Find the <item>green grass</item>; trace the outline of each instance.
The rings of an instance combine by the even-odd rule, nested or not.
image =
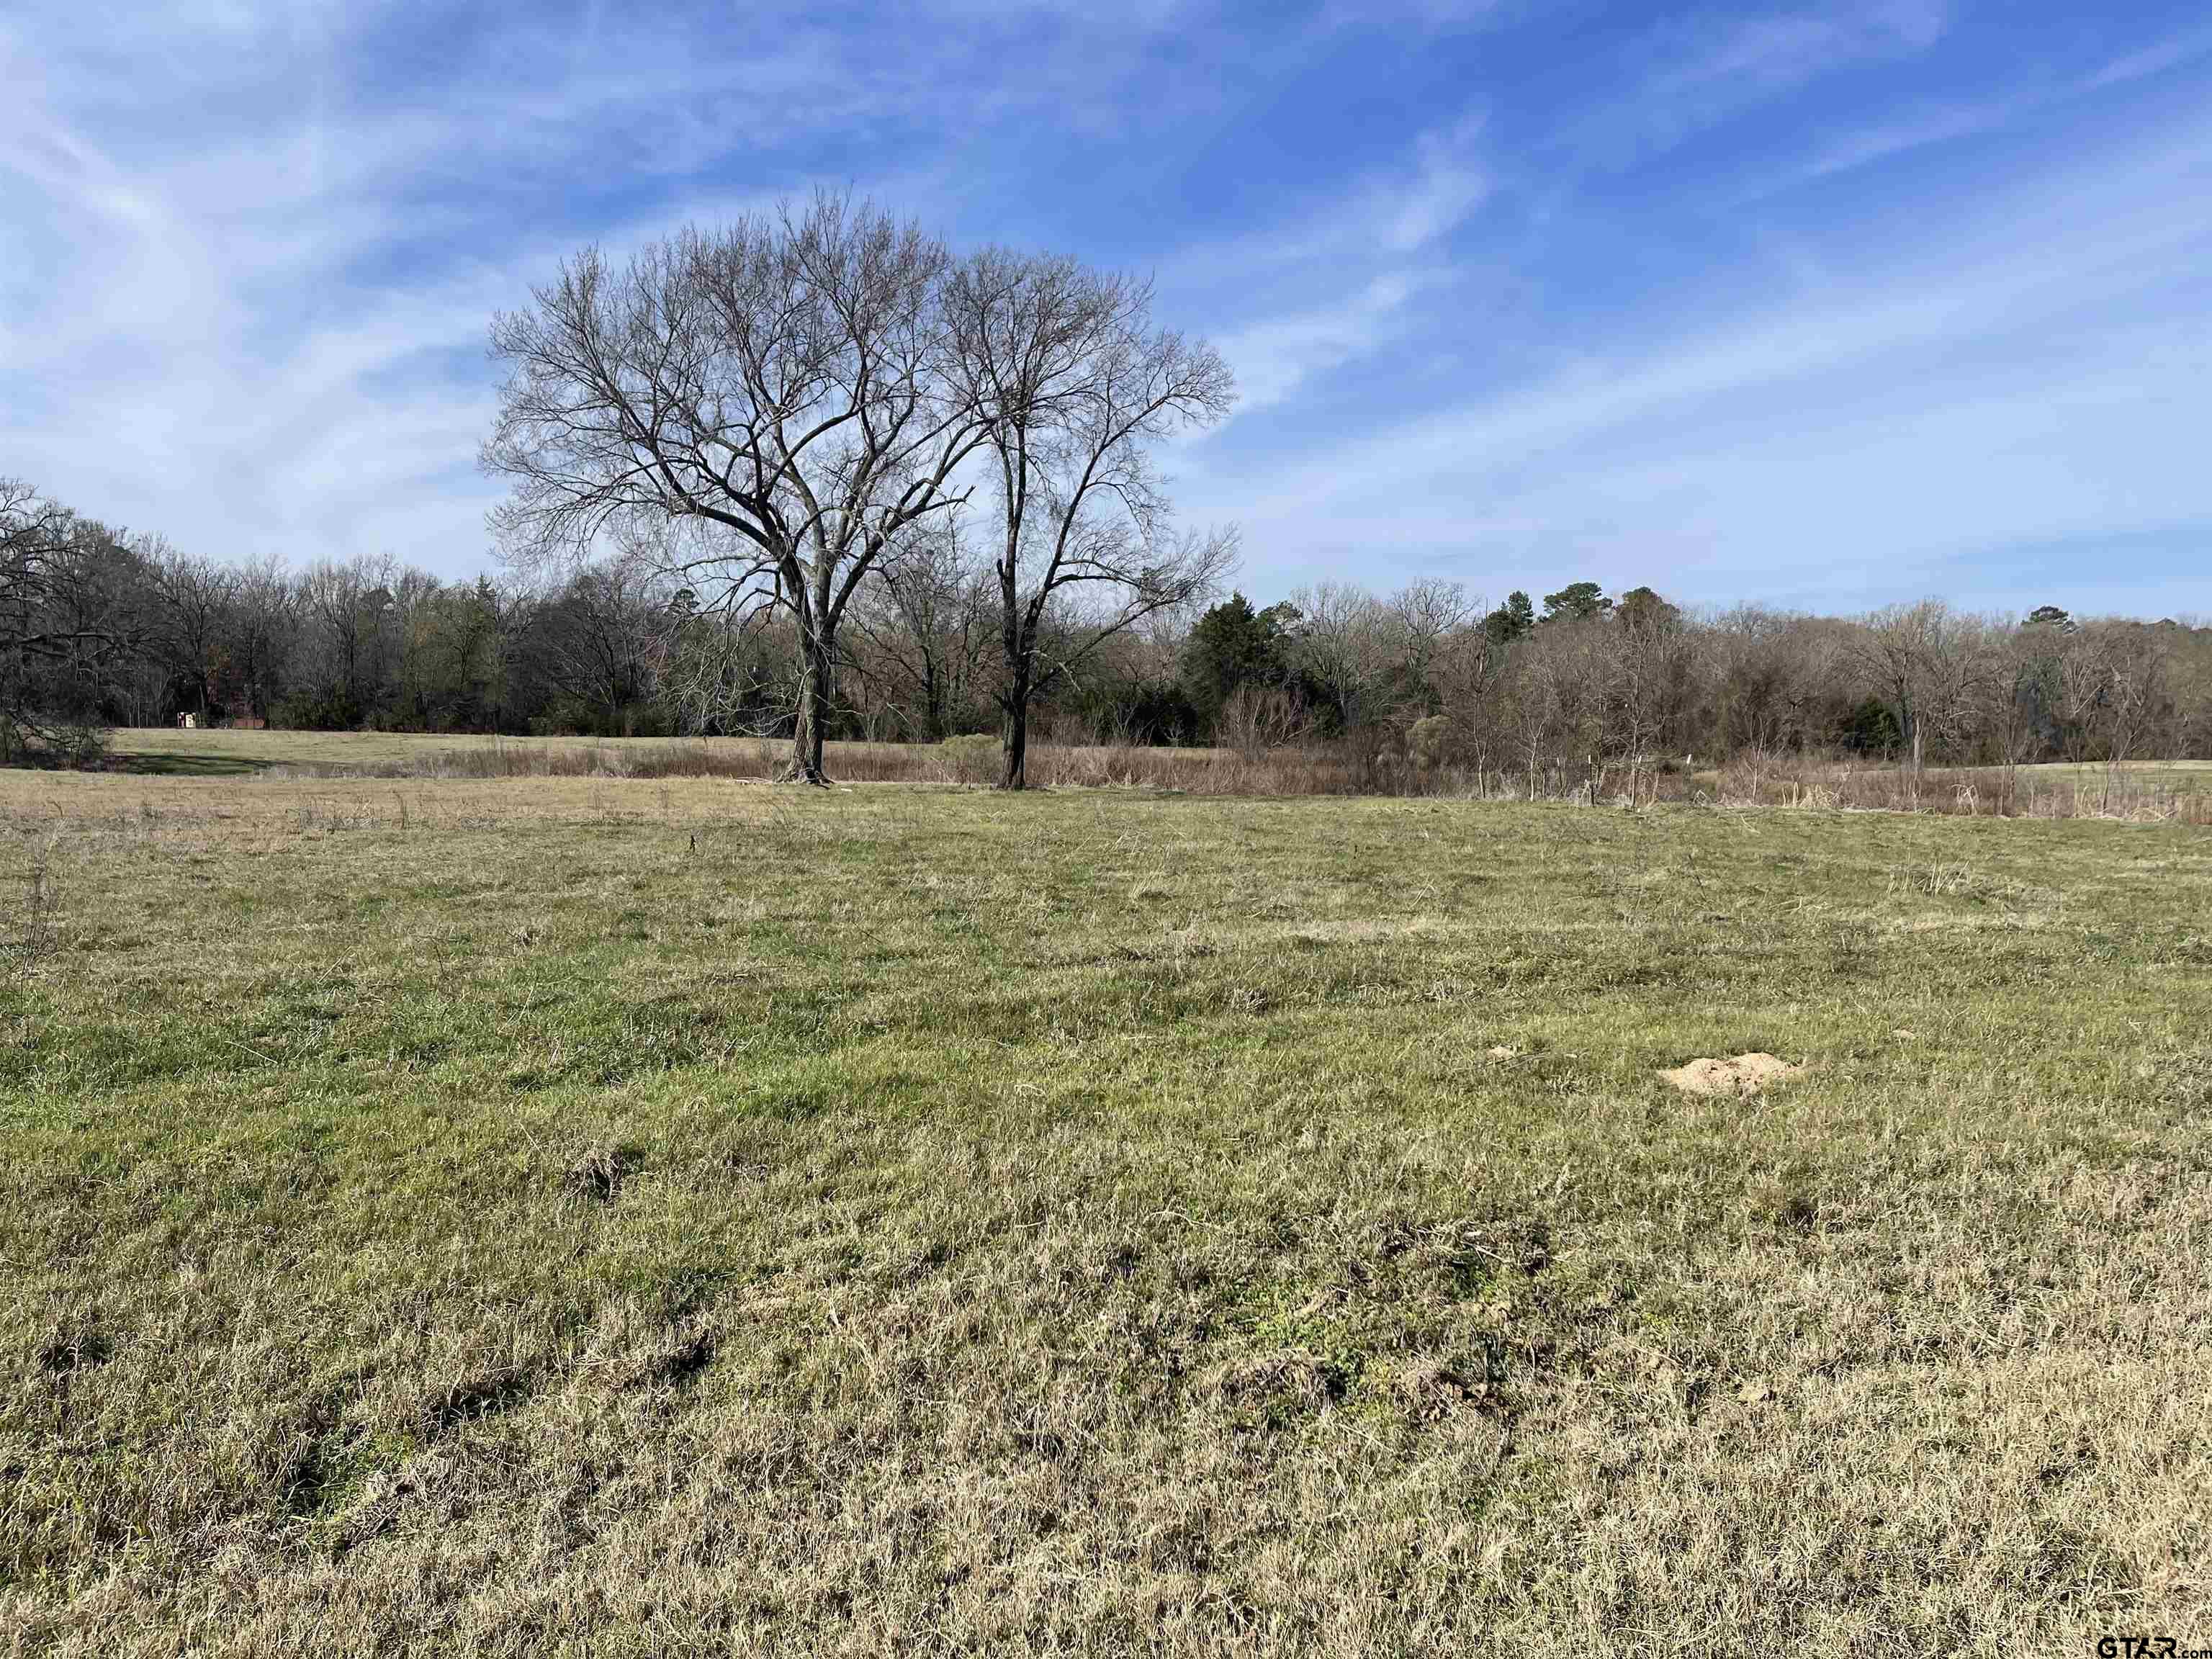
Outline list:
[[[377,772],[431,765],[448,757],[519,753],[582,753],[596,750],[623,755],[642,755],[679,748],[750,757],[765,750],[754,739],[535,738],[447,733],[312,732],[233,728],[125,727],[110,733],[109,755],[119,769],[150,775],[234,775],[280,768],[307,774]],[[779,757],[788,744],[773,746]]]
[[[2080,787],[2093,789],[2118,776],[2137,787],[2155,787],[2185,792],[2212,792],[2212,760],[2150,760],[2128,762],[2116,767],[2102,763],[2052,763],[2021,768],[2021,771],[2039,781],[2070,782]]]
[[[2211,1632],[2212,839],[2179,825],[1765,812],[769,787],[719,780],[349,781],[8,775],[0,877],[45,867],[37,914],[0,882],[0,1142],[10,1184],[0,1221],[0,1626],[21,1650],[93,1653],[1243,1652],[2087,1652],[2104,1631]],[[1678,1097],[1656,1069],[1756,1048],[1806,1064],[1804,1078],[1750,1100]]]

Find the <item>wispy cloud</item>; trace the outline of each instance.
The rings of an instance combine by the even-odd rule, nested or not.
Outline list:
[[[1590,361],[1547,381],[1405,422],[1358,443],[1300,455],[1256,483],[1246,479],[1256,544],[1292,533],[1314,558],[1374,560],[1383,548],[1405,568],[1445,561],[1479,582],[1562,579],[1567,566],[1613,582],[1670,581],[1693,598],[1712,589],[1909,596],[1945,561],[1987,556],[2010,539],[2212,523],[2212,479],[2183,458],[2212,415],[2212,326],[2169,321],[2203,299],[2212,229],[2194,205],[2212,179],[2203,129],[2048,177],[1842,288],[1811,292],[1723,331],[1668,342],[1620,362]]]
[[[2088,80],[2089,87],[2099,88],[2118,85],[2158,75],[2212,53],[2212,29],[2204,29],[2178,36],[2121,56],[2106,64]]]
[[[1437,251],[1479,209],[1489,190],[1489,174],[1482,155],[1483,118],[1473,112],[1420,134],[1398,167],[1360,180],[1323,212],[1226,243],[1187,252],[1172,275],[1187,286],[1223,280],[1249,282],[1255,270],[1272,272],[1271,289],[1293,296],[1230,322],[1218,342],[1238,376],[1241,415],[1250,416],[1286,402],[1316,377],[1382,350],[1413,325],[1413,302],[1449,282],[1450,264]]]
[[[1706,12],[1662,23],[1649,30],[1627,52],[1626,89],[1597,100],[1565,130],[1569,149],[1590,160],[1616,166],[1674,147],[1759,104],[1795,91],[1819,78],[1853,66],[1925,52],[1941,40],[1949,23],[1948,8],[1938,0],[1862,0],[1849,3],[1740,15]]]
[[[1240,412],[1249,415],[1284,403],[1313,378],[1376,351],[1397,333],[1407,302],[1421,285],[1417,276],[1394,273],[1376,277],[1355,292],[1308,311],[1270,317],[1231,330],[1218,343],[1237,376]]]
[[[1803,170],[1810,177],[1826,177],[1850,171],[1925,148],[1997,131],[2014,118],[2017,106],[2008,100],[1992,103],[1918,109],[1844,134],[1824,143]]]
[[[1108,97],[1114,70],[1130,70],[1176,21],[1167,3],[1142,27],[1073,8],[1025,18],[994,10],[987,31],[929,19],[912,52],[865,55],[797,11],[763,52],[701,52],[696,18],[598,13],[517,20],[457,12],[441,19],[449,44],[393,84],[394,16],[341,7],[182,6],[89,27],[77,6],[33,0],[0,28],[0,448],[7,464],[91,511],[150,525],[208,551],[395,551],[453,571],[477,563],[489,488],[472,472],[492,394],[482,344],[492,310],[518,303],[562,252],[588,238],[617,245],[690,215],[726,213],[815,183],[870,186],[913,132],[1056,95]],[[1026,28],[1054,45],[1018,82],[976,60]],[[746,188],[700,175],[704,161],[747,155]],[[823,148],[869,142],[866,172]]]

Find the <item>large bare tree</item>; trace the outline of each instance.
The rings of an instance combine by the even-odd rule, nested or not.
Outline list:
[[[1195,534],[1176,530],[1152,450],[1176,431],[1218,422],[1234,402],[1234,380],[1227,364],[1209,344],[1152,325],[1150,284],[1128,276],[1091,271],[1073,261],[985,249],[967,258],[951,277],[949,309],[967,401],[981,412],[995,497],[991,550],[999,590],[1003,668],[999,689],[1004,749],[1002,787],[1024,787],[1029,715],[1035,698],[1109,639],[1156,612],[1186,604],[1215,586],[1236,562],[1234,530]]]
[[[140,553],[125,538],[76,514],[21,480],[0,477],[0,762],[13,762],[36,750],[68,756],[92,754],[98,747],[96,689],[108,670],[126,659],[142,632],[128,576],[141,566]]]
[[[908,526],[959,500],[957,474],[984,436],[984,418],[950,373],[943,300],[949,258],[941,243],[874,207],[823,194],[810,204],[653,241],[619,266],[592,246],[570,258],[525,309],[495,319],[491,350],[509,371],[482,465],[513,484],[493,523],[505,546],[523,560],[586,556],[610,529],[665,550],[668,574],[734,621],[775,607],[795,618],[803,659],[790,776],[821,782],[839,623],[856,588]]]

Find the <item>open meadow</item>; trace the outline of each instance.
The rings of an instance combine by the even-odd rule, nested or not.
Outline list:
[[[2212,835],[2185,823],[1063,790],[1027,796],[896,784],[805,791],[724,777],[289,775],[398,740],[178,732],[164,751],[271,763],[0,779],[0,1647],[76,1655],[875,1653],[2089,1653],[2109,1632],[2212,1635]],[[1753,1096],[1678,1094],[1658,1070],[1753,1050],[1804,1067]]]

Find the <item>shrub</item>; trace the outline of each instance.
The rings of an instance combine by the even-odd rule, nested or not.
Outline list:
[[[1414,767],[1420,771],[1431,771],[1443,764],[1447,757],[1449,736],[1449,722],[1443,715],[1431,715],[1415,721],[1407,733],[1407,752]]]
[[[1004,763],[1002,740],[990,733],[969,733],[943,739],[937,746],[949,779],[955,781],[986,785],[998,782],[1003,772]]]

